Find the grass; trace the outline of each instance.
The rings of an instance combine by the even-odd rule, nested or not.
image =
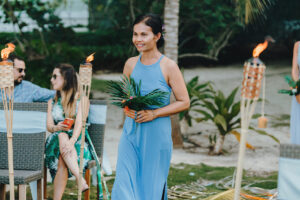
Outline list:
[[[203,164],[197,165],[180,164],[176,165],[171,165],[168,178],[168,189],[174,186],[187,185],[187,186],[192,184],[199,180],[205,180],[206,184],[203,184],[203,187],[205,187],[205,191],[207,194],[221,192],[227,189],[218,186],[218,181],[233,175],[235,167],[216,167],[210,166]],[[265,189],[272,189],[277,188],[277,172],[272,173],[266,176],[256,176],[249,174],[245,170],[243,180],[243,185],[247,185],[252,184],[251,186],[259,187]],[[64,200],[72,200],[76,199],[77,195],[77,188],[76,184],[74,180],[69,180],[63,197]],[[53,196],[53,184],[49,182],[47,187],[48,193],[48,200],[52,200]],[[91,195],[91,200],[96,200],[96,187],[92,185],[90,193]],[[112,188],[115,174],[113,174],[112,179],[107,182],[110,193]],[[31,200],[31,196],[28,186],[27,193],[27,199]],[[7,193],[7,199],[9,199],[9,193]]]
[[[95,79],[93,77],[92,81],[92,84],[91,89],[94,90],[102,92],[105,92],[106,88],[106,83],[109,81],[105,80],[101,80]]]
[[[235,168],[231,167],[214,167],[208,166],[204,164],[198,165],[194,165],[180,164],[178,165],[174,165],[170,167],[169,175],[168,180],[168,186],[170,187],[175,185],[184,184],[188,184],[192,182],[196,181],[200,178],[208,180],[219,180],[224,178],[233,174]]]

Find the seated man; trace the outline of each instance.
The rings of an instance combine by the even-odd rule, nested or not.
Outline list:
[[[14,83],[14,102],[46,102],[50,99],[54,97],[55,93],[56,92],[45,88],[42,88],[28,81],[24,80],[25,74],[26,66],[24,61],[18,57],[12,54],[8,58],[13,61]],[[32,194],[33,200],[37,200],[37,182],[35,181],[30,183],[30,186]],[[0,102],[2,102],[2,97],[0,94]]]
[[[45,88],[42,88],[28,81],[22,79],[26,78],[25,77],[25,74],[26,66],[24,61],[16,56],[12,54],[9,58],[13,61],[14,71],[14,102],[47,102],[49,99],[54,97],[55,93],[56,92]]]

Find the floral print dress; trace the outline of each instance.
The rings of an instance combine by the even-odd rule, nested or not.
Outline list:
[[[45,152],[45,164],[48,169],[49,169],[52,179],[53,182],[57,171],[58,161],[60,153],[59,144],[59,140],[58,135],[62,132],[66,132],[64,131],[59,131],[57,132],[52,133],[47,137],[46,141]],[[56,104],[54,100],[53,99],[52,110],[52,116],[55,124],[57,124],[65,119],[63,108],[61,102],[61,98],[59,98]],[[86,168],[89,161],[92,160],[91,148],[89,144],[86,139],[84,146],[84,158],[83,160],[84,172]],[[79,165],[80,156],[81,136],[81,134],[75,144],[75,148],[77,152],[78,159],[78,163]],[[71,137],[73,133],[73,129],[71,129],[65,133],[69,134],[69,138]],[[77,101],[76,110],[76,115],[78,110],[79,100]],[[85,134],[88,135],[87,129],[87,125],[86,127]],[[69,177],[73,176],[72,175],[70,171],[69,172]]]

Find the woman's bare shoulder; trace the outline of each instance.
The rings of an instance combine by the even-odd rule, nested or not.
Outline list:
[[[128,59],[127,60],[125,63],[124,67],[124,71],[128,71],[129,73],[130,74],[135,66],[138,60],[139,56],[134,56],[136,57],[131,57]]]
[[[177,63],[173,60],[165,56],[162,60],[161,63],[161,65],[165,68],[169,70],[175,69],[179,68],[178,67]]]
[[[128,58],[125,64],[125,66],[128,65],[129,66],[133,66],[134,68],[134,66],[138,60],[139,56],[136,56]]]

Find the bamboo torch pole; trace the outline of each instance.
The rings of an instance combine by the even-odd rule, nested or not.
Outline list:
[[[10,53],[14,51],[15,47],[13,44],[9,43],[6,48],[1,51],[1,57],[3,61],[0,62],[0,85],[1,95],[3,103],[6,122],[7,135],[8,149],[8,162],[9,174],[10,196],[10,200],[14,200],[14,179],[13,156],[13,137],[12,133],[13,117],[13,113],[14,91],[14,81],[13,68],[13,64],[11,61],[7,60]]]
[[[243,167],[245,154],[245,150],[248,131],[250,122],[252,118],[256,105],[259,96],[261,85],[261,81],[263,77],[265,66],[258,58],[254,58],[249,60],[250,61],[245,62],[244,69],[244,73],[242,85],[241,98],[241,138],[239,150],[239,154],[237,168],[236,178],[235,183],[235,187],[234,200],[240,200],[240,194],[241,184],[243,172]]]
[[[82,122],[82,126],[80,154],[80,174],[78,182],[78,200],[81,200],[82,192],[82,188],[83,168],[83,156],[84,152],[85,134],[86,121],[88,114],[88,102],[90,93],[92,76],[92,65],[90,62],[94,59],[93,54],[94,56],[94,52],[92,55],[88,56],[85,63],[80,65],[79,72],[80,94],[81,98],[80,100],[81,104]]]

